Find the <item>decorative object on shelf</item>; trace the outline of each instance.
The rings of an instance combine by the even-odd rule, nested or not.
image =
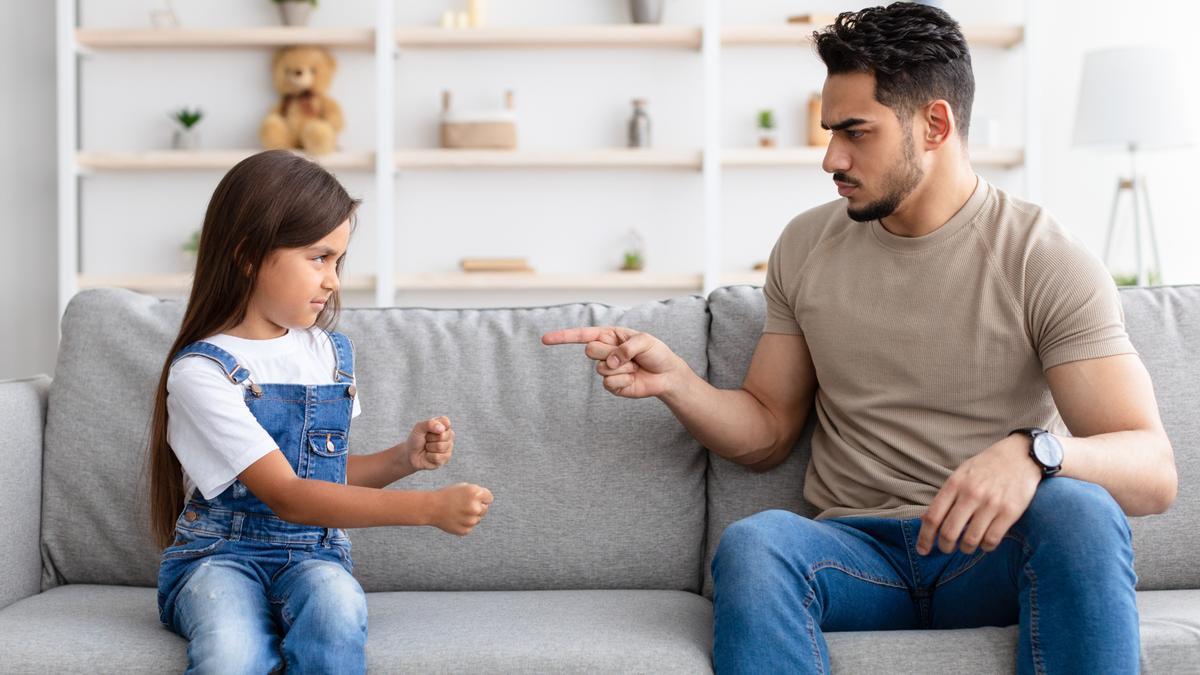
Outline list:
[[[195,150],[199,144],[199,133],[195,127],[203,117],[203,111],[198,108],[191,110],[185,107],[172,112],[169,116],[180,125],[174,132],[171,147],[175,150]]]
[[[448,9],[444,11],[440,20],[440,27],[445,28],[480,28],[486,26],[486,0],[467,0],[467,11]]]
[[[664,0],[630,0],[630,8],[633,22],[637,24],[657,24],[661,23],[664,3]]]
[[[753,265],[753,270],[757,272],[763,272],[767,271],[768,267],[768,263],[764,261],[765,262],[759,262]]]
[[[465,258],[460,261],[460,266],[463,271],[468,273],[477,272],[522,272],[526,273],[534,271],[525,258]]]
[[[514,96],[511,90],[505,93],[505,110],[458,113],[452,111],[452,93],[448,91],[443,91],[440,127],[440,143],[442,148],[503,149],[511,150],[517,148],[517,134],[514,107]]]
[[[468,8],[469,26],[477,28],[486,26],[486,0],[468,0]]]
[[[647,100],[639,98],[632,101],[633,113],[628,123],[628,129],[627,146],[631,148],[647,148],[651,146],[651,120],[646,110]]]
[[[278,6],[283,24],[289,26],[303,26],[307,25],[312,11],[317,5],[317,0],[271,0]]]
[[[1129,175],[1119,177],[1112,203],[1104,250],[1104,260],[1118,281],[1128,280],[1128,268],[1112,261],[1114,233],[1117,229],[1119,207],[1123,196],[1130,195],[1132,203],[1133,279],[1137,285],[1160,283],[1163,273],[1145,176],[1138,173],[1136,159],[1139,150],[1190,145],[1197,141],[1197,133],[1191,99],[1196,90],[1187,91],[1193,81],[1180,66],[1177,54],[1165,47],[1141,46],[1093,51],[1086,54],[1080,86],[1073,140],[1075,145],[1104,145],[1121,147],[1128,152]],[[1143,238],[1148,238],[1151,262],[1146,261]]]
[[[807,140],[808,145],[816,147],[824,147],[828,145],[833,133],[821,126],[821,94],[813,92],[810,96],[807,106],[808,128]]]
[[[186,256],[191,259],[194,260],[198,253],[200,239],[201,233],[200,229],[196,229],[189,235],[188,239],[181,247]]]
[[[644,268],[644,239],[636,229],[631,229],[626,237],[626,243],[621,271],[634,271],[641,272]]]
[[[804,13],[806,14],[792,15],[787,18],[787,23],[821,26],[825,26],[833,24],[837,15],[832,13]]]
[[[341,108],[328,94],[337,63],[329,52],[319,47],[301,46],[284,48],[276,53],[272,62],[273,82],[281,98],[265,119],[260,129],[260,139],[265,149],[301,149],[312,155],[327,154],[335,150],[338,133],[344,125]]]
[[[765,148],[771,148],[775,147],[777,143],[776,134],[776,123],[773,109],[764,109],[759,111],[757,118],[758,138],[759,146]]]
[[[174,10],[172,0],[165,0],[165,7],[158,9],[150,9],[150,20],[151,26],[155,28],[170,29],[179,28],[180,24],[177,15]]]

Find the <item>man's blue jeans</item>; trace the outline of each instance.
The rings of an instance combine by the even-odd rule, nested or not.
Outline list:
[[[785,511],[772,509],[734,523],[724,532],[712,565],[714,580],[714,665],[718,673],[829,673],[829,658],[823,632],[947,628],[1019,625],[1018,673],[1132,673],[1138,671],[1140,650],[1131,536],[1126,517],[1107,491],[1094,484],[1058,477],[1042,481],[1030,506],[993,552],[916,554],[915,545],[921,521],[862,517],[816,521]]]

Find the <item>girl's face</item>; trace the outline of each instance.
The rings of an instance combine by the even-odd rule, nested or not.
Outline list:
[[[298,248],[281,248],[270,252],[264,261],[249,303],[245,320],[233,333],[243,337],[262,339],[281,336],[289,327],[303,330],[312,326],[331,295],[339,289],[340,283],[337,272],[337,264],[346,252],[350,235],[350,225],[347,219],[322,239],[309,246]]]

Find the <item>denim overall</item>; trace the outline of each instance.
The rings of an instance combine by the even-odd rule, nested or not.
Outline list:
[[[365,597],[351,574],[350,542],[341,529],[296,524],[282,520],[237,480],[213,499],[205,499],[196,490],[177,519],[175,542],[163,551],[159,570],[158,597],[161,622],[189,640],[190,671],[235,672],[267,672],[279,668],[281,648],[288,672],[353,672],[361,670],[366,631]],[[173,360],[199,356],[213,361],[232,383],[243,386],[245,402],[299,477],[345,484],[349,429],[354,397],[353,351],[349,339],[339,333],[329,333],[336,355],[332,384],[312,385],[256,383],[248,369],[240,365],[230,353],[201,340],[182,349]],[[228,602],[205,601],[197,591],[207,583],[203,596],[227,595]],[[241,643],[237,648],[221,644],[222,634]],[[248,640],[259,645],[247,655],[245,645]],[[287,633],[280,645],[279,626]]]

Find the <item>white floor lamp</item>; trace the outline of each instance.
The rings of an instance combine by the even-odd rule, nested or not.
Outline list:
[[[1192,117],[1195,113],[1189,91],[1190,81],[1179,67],[1175,53],[1165,48],[1145,46],[1099,50],[1086,53],[1080,88],[1074,131],[1074,145],[1118,145],[1129,153],[1130,174],[1119,178],[1112,203],[1104,251],[1104,263],[1111,266],[1110,257],[1120,202],[1126,193],[1132,200],[1136,284],[1161,283],[1163,272],[1145,177],[1137,172],[1137,153],[1142,150],[1189,145],[1195,142],[1196,136]],[[1149,245],[1152,266],[1147,266],[1145,243]]]

